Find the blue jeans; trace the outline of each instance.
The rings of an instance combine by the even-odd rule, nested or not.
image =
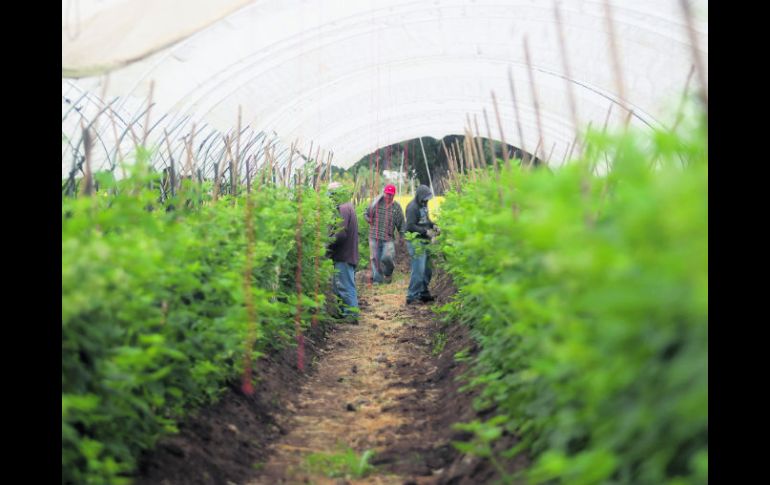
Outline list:
[[[334,261],[335,272],[333,278],[333,285],[334,293],[341,299],[343,304],[341,313],[343,317],[358,316],[359,311],[358,307],[357,294],[355,284],[355,267],[345,262],[338,262]]]
[[[391,277],[395,266],[394,262],[395,250],[395,245],[393,241],[387,241],[370,238],[369,243],[373,282],[382,283],[385,277]]]
[[[415,247],[410,241],[406,241],[409,254],[411,258],[411,272],[407,298],[408,301],[414,301],[429,296],[428,286],[432,276],[432,271],[427,248],[427,242],[421,242],[417,243],[422,247],[417,248],[420,254],[415,255]]]

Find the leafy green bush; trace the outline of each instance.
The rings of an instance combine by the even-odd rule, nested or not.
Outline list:
[[[698,118],[683,124],[679,134],[656,132],[652,137],[632,134],[612,136],[594,133],[589,136],[590,148],[584,158],[557,171],[510,169],[499,176],[464,182],[461,195],[450,193],[442,206],[441,250],[459,291],[445,311],[471,326],[481,348],[469,385],[483,388],[478,407],[495,408],[498,419],[479,428],[485,434],[472,442],[487,444],[504,430],[522,435],[521,443],[497,459],[507,459],[527,449],[535,460],[526,477],[533,483],[706,484],[708,463],[708,174],[705,121]],[[595,166],[614,160],[611,171],[603,177],[593,175]]]
[[[132,177],[119,183],[102,180],[102,190],[91,197],[62,198],[62,483],[121,483],[134,467],[139,451],[150,448],[162,434],[176,431],[176,422],[198,406],[216,399],[241,374],[247,334],[244,276],[247,238],[245,222],[245,195],[221,197],[216,203],[203,196],[202,188],[187,181],[177,196],[159,205],[157,192],[147,189],[157,178],[143,167],[140,156]],[[286,189],[267,187],[253,193],[254,251],[250,293],[258,320],[253,359],[274,347],[281,347],[293,341],[294,329],[292,315],[296,301],[295,276],[297,253],[295,243],[297,204],[295,195]],[[303,296],[306,315],[315,306],[311,295],[317,278],[325,289],[331,274],[331,263],[323,258],[327,231],[321,231],[323,241],[316,240],[317,195],[310,189],[303,189]],[[328,201],[322,202],[320,222],[323,228],[331,224],[332,214]],[[316,274],[314,266],[316,254],[323,260]]]

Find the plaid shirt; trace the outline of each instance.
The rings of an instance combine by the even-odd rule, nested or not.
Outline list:
[[[395,200],[387,208],[384,197],[380,197],[377,202],[376,211],[373,211],[371,205],[367,210],[367,219],[370,225],[369,238],[388,241],[393,240],[394,236],[394,228],[398,230],[403,236],[405,228],[405,222],[402,208]]]

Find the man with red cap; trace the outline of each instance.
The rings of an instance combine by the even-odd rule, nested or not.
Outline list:
[[[365,217],[370,226],[369,237],[370,256],[373,281],[377,283],[390,282],[395,265],[395,229],[404,237],[405,223],[403,211],[399,203],[395,201],[396,187],[389,183],[384,189],[382,195],[378,196],[366,210]]]

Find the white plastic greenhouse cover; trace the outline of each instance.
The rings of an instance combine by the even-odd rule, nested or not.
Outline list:
[[[627,117],[623,104],[633,110],[631,126],[668,127],[687,84],[691,93],[699,87],[695,56],[697,52],[707,82],[708,0],[690,2],[695,36],[689,36],[681,0],[614,0],[610,3],[624,97],[619,92],[604,0],[559,0],[561,23],[557,23],[553,0],[239,0],[63,0],[62,15],[63,85],[112,98],[119,96],[119,104],[142,106],[154,80],[152,113],[167,113],[170,121],[188,115],[190,120],[225,132],[236,125],[239,105],[243,111],[243,123],[258,131],[275,132],[285,146],[297,139],[305,148],[311,142],[334,153],[334,164],[345,168],[378,147],[420,136],[463,134],[467,115],[477,116],[482,137],[488,135],[482,109],[487,111],[493,138],[500,139],[490,92],[496,95],[507,142],[532,152],[538,140],[538,122],[523,41],[528,42],[546,153],[552,152],[552,165],[560,165],[575,137],[567,86],[574,91],[579,125],[603,126],[611,105],[610,125],[621,125]],[[517,120],[508,74],[512,73],[519,116]],[[559,45],[559,24],[565,38],[565,51]],[[562,55],[566,51],[569,76]]]

